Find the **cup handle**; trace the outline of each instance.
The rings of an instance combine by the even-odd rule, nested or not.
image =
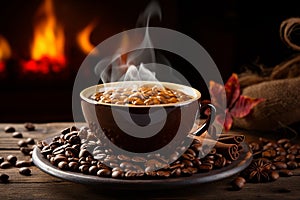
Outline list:
[[[193,134],[193,135],[198,136],[199,136],[205,132],[209,128],[211,121],[212,123],[215,119],[216,113],[216,108],[211,104],[206,104],[202,106],[201,105],[200,110],[205,110],[209,108],[211,109],[210,114],[206,120]]]

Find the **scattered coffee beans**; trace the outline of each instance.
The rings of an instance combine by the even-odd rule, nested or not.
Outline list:
[[[239,190],[243,188],[246,182],[246,180],[242,177],[238,177],[234,179],[231,183],[234,190]]]
[[[17,157],[13,155],[9,155],[7,156],[7,160],[11,165],[15,165],[16,161],[17,161]]]
[[[272,141],[262,137],[257,141],[252,141],[249,145],[253,152],[254,159],[250,165],[245,170],[240,173],[240,176],[244,178],[248,182],[252,182],[256,183],[263,182],[275,181],[280,177],[287,177],[293,175],[293,169],[299,168],[300,154],[299,150],[300,148],[300,144],[293,144],[292,141],[286,138],[280,139],[276,141]],[[238,188],[237,183],[233,185],[234,188]]]
[[[26,176],[30,176],[31,174],[31,170],[27,167],[22,167],[19,169],[19,173]]]
[[[12,137],[17,138],[23,138],[23,134],[20,132],[13,132]]]
[[[24,124],[24,127],[29,131],[34,131],[35,129],[35,127],[33,123],[28,122]]]
[[[2,169],[6,169],[11,167],[12,166],[10,162],[6,161],[5,161],[1,163],[0,166]]]
[[[16,131],[16,129],[15,128],[11,126],[8,126],[4,128],[4,131],[7,133],[12,133]]]
[[[33,164],[32,163],[31,161],[27,161],[23,160],[21,161],[17,161],[15,165],[15,167],[19,167],[17,168],[24,167],[29,167]]]
[[[152,86],[145,85],[136,89],[130,88],[118,88],[109,90],[102,92],[97,92],[90,97],[93,100],[104,103],[115,104],[122,104],[143,105],[166,104],[180,102],[192,99],[192,97],[178,90],[160,87],[156,85]]]
[[[0,173],[0,181],[4,183],[10,182],[9,181],[9,176],[6,174],[2,173],[1,175]]]

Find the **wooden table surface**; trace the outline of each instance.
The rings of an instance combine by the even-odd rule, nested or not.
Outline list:
[[[18,168],[13,167],[8,169],[0,169],[0,173],[5,173],[9,175],[10,179],[9,183],[0,183],[0,200],[13,199],[56,199],[54,200],[63,199],[120,199],[184,199],[253,199],[300,199],[300,169],[294,170],[294,176],[290,177],[281,177],[276,181],[268,183],[247,183],[243,189],[239,191],[232,191],[230,184],[234,177],[227,178],[222,180],[210,183],[198,185],[192,187],[173,190],[144,191],[135,191],[134,188],[129,191],[118,191],[118,188],[112,188],[115,190],[104,191],[97,187],[70,182],[46,174],[36,167],[32,165],[32,176],[23,176],[18,173]],[[24,156],[19,150],[17,143],[20,139],[12,137],[11,133],[5,133],[3,128],[9,125],[14,126],[18,131],[22,132],[25,139],[31,137],[38,141],[58,134],[58,130],[69,127],[74,123],[48,123],[46,124],[35,124],[37,130],[30,132],[25,131],[24,124],[0,124],[0,156],[5,157],[11,154],[16,155],[19,160],[31,158],[28,156]],[[260,136],[257,132],[251,133],[243,132],[246,136],[246,141],[251,141]],[[279,137],[266,133],[265,137],[269,138]],[[297,144],[300,141],[298,136],[296,140]]]

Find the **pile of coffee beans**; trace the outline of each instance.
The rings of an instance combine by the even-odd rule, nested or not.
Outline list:
[[[214,148],[209,150],[209,152],[203,152],[205,151],[199,141],[194,139],[188,149],[185,149],[182,155],[175,151],[170,157],[174,157],[178,158],[171,163],[169,159],[174,160],[171,158],[167,158],[162,155],[156,154],[150,154],[144,157],[140,156],[117,155],[113,153],[113,149],[111,149],[101,142],[98,131],[83,127],[79,129],[75,127],[72,127],[62,130],[60,135],[54,137],[50,143],[43,141],[38,142],[37,145],[40,149],[43,156],[48,159],[50,163],[62,170],[76,172],[103,177],[133,179],[142,179],[165,178],[173,177],[190,176],[196,173],[205,173],[215,169],[219,169],[229,165],[232,161],[216,151]]]
[[[90,99],[103,103],[116,104],[127,105],[125,104],[140,105],[145,105],[166,104],[175,103],[185,101],[193,98],[192,97],[178,90],[171,89],[157,86],[153,86],[151,87],[146,85],[136,89],[130,88],[122,88],[112,89],[102,92],[97,92],[90,97]]]
[[[270,140],[260,137],[258,141],[254,141],[248,144],[253,152],[254,159],[250,165],[244,171],[240,173],[240,176],[233,180],[232,184],[233,188],[238,190],[242,188],[246,182],[250,182],[255,183],[275,181],[280,177],[287,177],[293,175],[293,170],[300,167],[300,144],[295,144],[289,139],[284,138],[276,141]]]

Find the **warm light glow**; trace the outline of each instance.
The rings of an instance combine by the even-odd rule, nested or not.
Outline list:
[[[77,38],[77,42],[82,51],[86,54],[89,54],[95,47],[90,41],[90,36],[92,32],[95,28],[96,26],[96,22],[91,22],[90,24],[86,26],[83,30],[78,33]]]
[[[11,51],[10,46],[8,42],[4,37],[0,35],[0,72],[3,72],[5,69],[5,60],[9,59],[11,56]]]
[[[52,0],[45,0],[43,4],[39,9],[37,14],[41,18],[39,22],[35,25],[34,32],[34,36],[33,43],[31,49],[32,59],[36,60],[40,59],[45,56],[52,58],[61,57],[59,56],[64,56],[64,35],[62,27],[57,24],[53,9],[53,5]]]
[[[4,37],[0,35],[0,61],[3,61],[10,58],[11,54],[11,51],[10,46],[8,42]]]

